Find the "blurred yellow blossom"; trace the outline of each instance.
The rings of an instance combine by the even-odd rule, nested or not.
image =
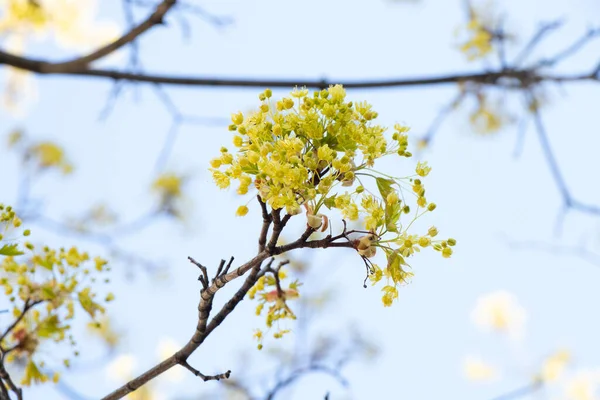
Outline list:
[[[22,384],[27,385],[59,380],[58,374],[50,375],[44,372],[45,356],[48,346],[54,346],[65,343],[75,347],[76,343],[71,328],[71,322],[75,317],[77,304],[93,319],[106,311],[89,285],[90,279],[86,279],[92,274],[92,283],[96,280],[96,274],[109,270],[106,261],[96,257],[96,268],[90,267],[91,256],[75,247],[55,249],[44,246],[38,249],[30,242],[21,242],[17,234],[20,230],[23,237],[30,237],[31,230],[21,228],[22,222],[11,206],[0,205],[0,232],[10,232],[11,237],[7,239],[0,234],[0,284],[8,298],[6,302],[14,318],[13,324],[7,323],[8,327],[2,338],[3,358],[6,363],[24,363],[25,369]],[[67,356],[63,361],[67,366],[71,359]],[[76,349],[73,354],[78,355]]]
[[[25,52],[28,43],[32,40],[54,42],[61,47],[83,51],[88,51],[110,42],[118,37],[118,26],[113,22],[96,22],[97,6],[97,0],[0,0],[0,43],[4,50],[19,55]],[[23,111],[24,106],[36,99],[36,92],[34,82],[28,77],[32,74],[12,68],[8,68],[4,98],[4,104],[9,111],[16,113]]]
[[[107,43],[115,38],[118,33],[118,29],[114,22],[97,22],[95,17],[97,13],[97,2],[93,0],[0,0],[0,33],[10,40],[21,40],[32,39],[41,40],[49,37],[63,47],[85,49]],[[13,46],[8,46],[10,51],[13,51]]]
[[[481,134],[489,134],[498,132],[505,124],[512,122],[510,115],[506,111],[504,101],[501,99],[491,100],[486,96],[481,93],[476,94],[477,106],[474,111],[470,112],[469,119],[474,131]]]
[[[497,28],[497,19],[494,15],[494,7],[492,0],[485,3],[478,7],[473,7],[469,4],[469,18],[468,22],[457,30],[457,34],[459,38],[459,50],[471,61],[484,58],[492,52]]]
[[[65,174],[71,173],[73,169],[72,164],[67,159],[62,147],[52,142],[40,142],[30,147],[29,152],[36,160],[38,165],[41,169],[52,168],[58,168]]]
[[[153,189],[160,194],[162,198],[176,198],[181,196],[182,192],[181,188],[183,180],[182,177],[171,173],[166,173],[159,176],[153,183]]]
[[[522,333],[526,319],[526,311],[518,302],[514,295],[505,291],[498,291],[484,295],[479,298],[471,315],[474,323],[481,328],[488,330],[493,330],[505,333],[514,338],[519,337]]]
[[[480,358],[475,356],[469,356],[465,358],[463,365],[464,374],[467,379],[475,381],[484,381],[491,380],[498,377],[498,373],[496,369],[489,364],[485,362]]]
[[[579,370],[565,383],[565,394],[566,400],[598,400],[600,397],[599,393],[600,385],[600,371],[596,370]]]
[[[170,338],[162,338],[157,347],[157,355],[161,361],[166,359],[174,354],[181,349],[182,346],[177,343],[174,339]],[[184,372],[179,366],[175,366],[175,367],[168,370],[165,374],[165,378],[171,382],[181,382],[184,378]]]
[[[119,341],[119,335],[112,327],[111,320],[107,317],[103,317],[97,321],[93,321],[89,322],[87,326],[90,333],[98,337],[103,341],[111,348],[115,348]]]
[[[562,377],[563,374],[571,357],[570,353],[566,350],[560,350],[549,356],[551,357],[546,358],[542,366],[540,374],[540,379],[546,382],[552,382],[557,380]]]
[[[108,378],[116,382],[122,382],[131,379],[137,362],[134,356],[130,354],[123,354],[118,356],[111,362],[105,367],[106,374]]]
[[[489,54],[492,50],[492,42],[493,36],[487,28],[478,17],[477,15],[473,15],[473,16],[466,26],[467,37],[466,41],[461,44],[460,49],[470,61],[480,58],[482,58]]]
[[[163,173],[156,178],[152,184],[152,189],[158,196],[161,209],[165,210],[169,213],[176,216],[181,216],[182,212],[181,210],[183,202],[183,187],[187,179],[182,175],[174,173]]]

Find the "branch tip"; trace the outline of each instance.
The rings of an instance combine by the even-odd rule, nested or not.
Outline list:
[[[222,379],[227,379],[229,378],[231,374],[231,370],[229,370],[224,373],[219,374],[215,375],[205,375],[203,374],[198,370],[192,367],[187,361],[183,360],[182,360],[178,363],[187,369],[191,372],[196,376],[200,377],[203,381],[217,380],[218,381]]]

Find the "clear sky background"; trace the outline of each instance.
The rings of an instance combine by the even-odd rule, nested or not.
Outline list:
[[[343,371],[350,384],[349,390],[322,376],[309,376],[279,398],[318,399],[330,390],[332,399],[489,399],[528,383],[541,359],[562,346],[572,351],[577,366],[600,368],[600,324],[598,318],[600,265],[543,251],[514,249],[509,243],[528,241],[569,245],[585,244],[592,250],[600,247],[597,219],[570,211],[558,236],[554,230],[561,203],[533,130],[527,130],[521,158],[512,157],[517,139],[515,125],[489,136],[476,135],[468,124],[467,107],[455,112],[441,127],[431,147],[418,155],[434,168],[428,180],[428,198],[439,205],[425,223],[437,225],[443,235],[457,238],[459,245],[450,261],[424,251],[411,262],[416,276],[391,309],[382,307],[378,287],[363,289],[364,267],[359,257],[341,250],[317,251],[311,254],[312,276],[304,289],[332,287],[337,295],[316,328],[342,336],[349,325],[359,329],[382,350],[372,363],[354,363]],[[220,30],[190,17],[191,39],[182,43],[181,31],[172,17],[168,28],[156,28],[140,40],[142,60],[148,72],[231,77],[360,79],[423,76],[477,70],[478,64],[468,64],[455,47],[454,30],[464,21],[461,1],[422,0],[416,3],[376,1],[251,1],[201,2],[208,11],[234,16],[235,24]],[[207,163],[223,145],[230,146],[232,136],[225,126],[181,125],[166,168],[192,177],[186,193],[189,213],[183,225],[161,220],[139,234],[119,239],[119,245],[167,267],[166,278],[151,277],[139,267],[115,264],[115,301],[110,311],[126,336],[117,353],[132,353],[137,359],[136,373],[157,363],[156,346],[164,337],[185,343],[195,328],[199,286],[196,269],[185,260],[188,255],[213,268],[221,258],[249,259],[254,253],[261,219],[256,205],[244,219],[234,217],[236,207],[246,202],[230,191],[218,191],[210,176]],[[64,145],[77,170],[68,180],[51,175],[36,183],[32,194],[43,202],[44,213],[56,219],[83,212],[102,200],[128,220],[134,219],[156,204],[148,188],[155,175],[154,166],[169,130],[172,119],[149,86],[128,86],[107,119],[98,120],[112,86],[110,82],[69,77],[42,77],[37,80],[39,99],[22,119],[0,110],[0,135],[20,125],[31,137],[54,140]],[[587,83],[548,89],[549,104],[542,113],[554,149],[572,192],[583,202],[600,204],[597,175],[598,167],[600,86]],[[497,8],[506,13],[508,26],[523,43],[542,21],[565,17],[565,27],[547,39],[540,52],[552,53],[578,38],[589,26],[600,24],[600,6],[593,0],[554,1],[497,1]],[[371,101],[383,126],[401,122],[411,126],[414,139],[424,133],[441,108],[456,94],[456,86],[348,91],[349,99]],[[251,332],[264,321],[253,316],[251,303],[245,302],[189,360],[204,373],[245,370],[239,358],[242,350],[257,358]],[[512,344],[502,337],[478,331],[469,318],[477,297],[497,289],[513,292],[529,313],[524,340]],[[248,110],[258,104],[256,89],[166,88],[180,110],[187,114],[227,120],[231,112]],[[65,382],[88,398],[98,398],[117,386],[104,375],[102,352],[82,341],[82,370],[65,376]],[[504,376],[491,384],[475,384],[464,379],[461,364],[467,354],[475,354],[501,368]],[[162,376],[155,385],[168,399],[207,392],[218,384],[202,382],[185,373],[183,381],[174,385]],[[586,72],[600,60],[599,41],[563,65],[565,71]],[[0,202],[15,202],[17,181],[12,173],[1,172]],[[107,18],[121,18],[120,1],[104,1],[99,12]],[[0,171],[11,171],[19,164],[4,148],[0,152]],[[62,245],[74,241],[34,227],[37,237]],[[63,399],[65,394],[45,386],[29,398]],[[252,375],[273,366],[267,360],[251,369]],[[293,224],[286,238],[301,234],[301,226]],[[397,164],[399,172],[413,168],[411,162]],[[55,51],[38,47],[35,54],[48,55]],[[521,104],[513,98],[507,104],[516,111]],[[103,248],[85,243],[90,250],[101,252]]]

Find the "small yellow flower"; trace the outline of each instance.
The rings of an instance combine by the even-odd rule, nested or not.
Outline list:
[[[232,116],[231,118],[233,123],[237,125],[238,125],[242,124],[244,120],[243,115],[241,112],[237,112],[239,113],[232,114]]]
[[[427,164],[427,162],[418,162],[416,168],[416,172],[419,176],[424,177],[426,177],[429,173],[431,170],[431,166],[430,168]]]
[[[162,197],[172,198],[176,198],[181,196],[182,192],[183,177],[174,174],[168,173],[160,175],[154,182],[152,186],[154,190],[158,192]]]
[[[245,216],[248,212],[249,210],[247,206],[243,205],[241,206],[239,206],[236,211],[236,216]]]

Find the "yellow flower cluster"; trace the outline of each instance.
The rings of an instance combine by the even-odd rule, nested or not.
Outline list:
[[[255,190],[266,204],[274,209],[284,209],[290,215],[299,214],[304,206],[308,227],[324,231],[328,225],[329,218],[320,212],[323,208],[336,209],[348,220],[363,218],[367,235],[356,242],[355,249],[366,259],[375,256],[377,247],[383,249],[389,262],[384,274],[394,282],[384,288],[384,304],[388,306],[397,295],[396,285],[406,280],[408,273],[400,272],[406,263],[404,259],[423,247],[431,247],[446,257],[451,256],[454,240],[433,240],[438,231],[433,227],[425,236],[409,234],[408,230],[416,219],[436,208],[436,204],[428,202],[423,181],[431,169],[426,162],[419,162],[411,176],[397,177],[374,170],[375,162],[384,156],[411,157],[408,147],[407,127],[396,123],[390,142],[384,137],[385,128],[373,122],[378,115],[369,103],[347,101],[345,89],[339,84],[324,90],[316,91],[310,96],[307,89],[294,89],[290,96],[275,101],[269,88],[259,95],[260,105],[258,111],[245,115],[238,113],[232,115],[232,124],[229,129],[234,132],[233,144],[236,148],[234,154],[223,146],[220,156],[211,160],[211,172],[218,187],[225,189],[237,181],[237,193],[244,196]],[[411,214],[410,195],[415,197],[414,214],[407,220],[401,216]],[[245,204],[236,211],[241,217],[249,211]],[[369,189],[372,185],[377,187],[377,195]],[[373,266],[371,273],[377,277],[378,271]]]
[[[7,143],[8,147],[16,151],[25,162],[29,162],[41,171],[53,169],[58,169],[64,174],[70,174],[73,170],[73,166],[66,156],[65,151],[60,145],[50,141],[36,141],[32,140],[21,131],[18,130],[13,132],[9,135]]]
[[[411,156],[406,150],[406,135],[398,132],[394,145],[389,146],[383,135],[384,127],[370,123],[377,115],[367,103],[345,102],[345,91],[339,84],[326,90],[317,91],[310,97],[306,89],[292,91],[291,97],[272,102],[272,92],[267,90],[259,96],[262,102],[258,111],[245,117],[241,113],[233,114],[230,130],[236,131],[233,142],[237,149],[235,154],[230,153],[227,148],[222,148],[220,157],[211,160],[213,178],[220,188],[228,188],[233,180],[240,182],[236,192],[242,195],[248,193],[252,184],[256,188],[265,202],[275,209],[285,208],[289,214],[299,214],[301,205],[308,203],[312,205],[312,211],[317,212],[329,192],[336,186],[352,186],[357,172],[372,165],[377,158],[396,152],[405,156]],[[350,208],[345,213],[358,216]],[[343,208],[347,208],[351,202],[345,201]],[[404,132],[406,128],[398,126],[399,132]]]
[[[157,177],[152,184],[153,191],[159,194],[161,206],[167,206],[171,204],[176,200],[182,197],[183,192],[182,187],[185,179],[181,176],[173,173],[164,173]]]
[[[3,50],[19,55],[24,53],[30,40],[43,41],[49,39],[62,47],[86,51],[112,41],[118,37],[118,29],[115,23],[96,22],[96,0],[0,0],[0,40]],[[2,100],[7,109],[16,113],[21,113],[26,104],[36,100],[36,83],[30,79],[30,73],[14,68],[8,68],[4,95]]]
[[[75,317],[75,307],[77,303],[93,320],[105,311],[91,287],[96,281],[96,275],[108,270],[106,261],[98,257],[92,260],[88,254],[75,248],[54,250],[44,246],[39,252],[31,243],[25,242],[24,246],[27,252],[19,248],[19,243],[4,244],[0,242],[0,285],[12,306],[12,314],[16,322],[0,344],[2,348],[11,350],[5,353],[8,363],[22,357],[27,360],[23,384],[28,385],[34,382],[45,382],[50,378],[39,370],[43,365],[40,348],[44,342],[62,342],[67,341],[73,346],[77,345],[70,333],[71,328],[70,321]],[[4,226],[3,232],[19,227],[21,223],[11,207],[0,205],[0,226]],[[110,301],[115,297],[109,293],[103,301]],[[21,235],[29,237],[29,230],[24,230]],[[0,238],[6,242],[6,238]]]
[[[272,328],[274,323],[279,324],[279,321],[287,319],[295,320],[296,316],[287,304],[288,300],[299,298],[298,288],[300,285],[298,281],[291,282],[286,290],[281,287],[281,283],[287,276],[284,270],[280,269],[277,273],[278,275],[277,279],[271,275],[264,275],[258,279],[257,283],[247,292],[250,299],[258,298],[259,303],[256,308],[256,315],[260,316],[263,312],[266,305],[268,306],[266,317],[266,324],[268,329]],[[264,336],[263,330],[256,330],[254,337],[259,341],[258,348],[262,350],[262,343]],[[287,329],[279,329],[272,336],[277,339],[280,338],[291,331]]]
[[[95,46],[107,42],[116,36],[116,28],[115,24],[98,23],[94,20],[97,7],[94,0],[0,0],[0,33],[13,40],[9,45],[9,51],[21,50],[23,40],[33,34],[39,39],[51,34],[62,46],[72,47]]]
[[[66,158],[63,148],[56,144],[51,142],[40,142],[30,147],[29,152],[37,161],[39,168],[43,169],[52,168],[59,168],[64,174],[68,174],[72,172],[73,168],[72,164]]]
[[[484,58],[493,51],[493,36],[491,30],[476,12],[471,12],[472,16],[465,28],[466,39],[459,47],[460,51],[465,54],[469,61]]]
[[[477,133],[484,134],[488,134],[495,133],[502,129],[507,122],[510,122],[510,117],[508,116],[502,101],[501,99],[495,102],[490,101],[487,97],[482,94],[477,94],[477,107],[474,111],[470,113],[469,118],[472,126]]]

